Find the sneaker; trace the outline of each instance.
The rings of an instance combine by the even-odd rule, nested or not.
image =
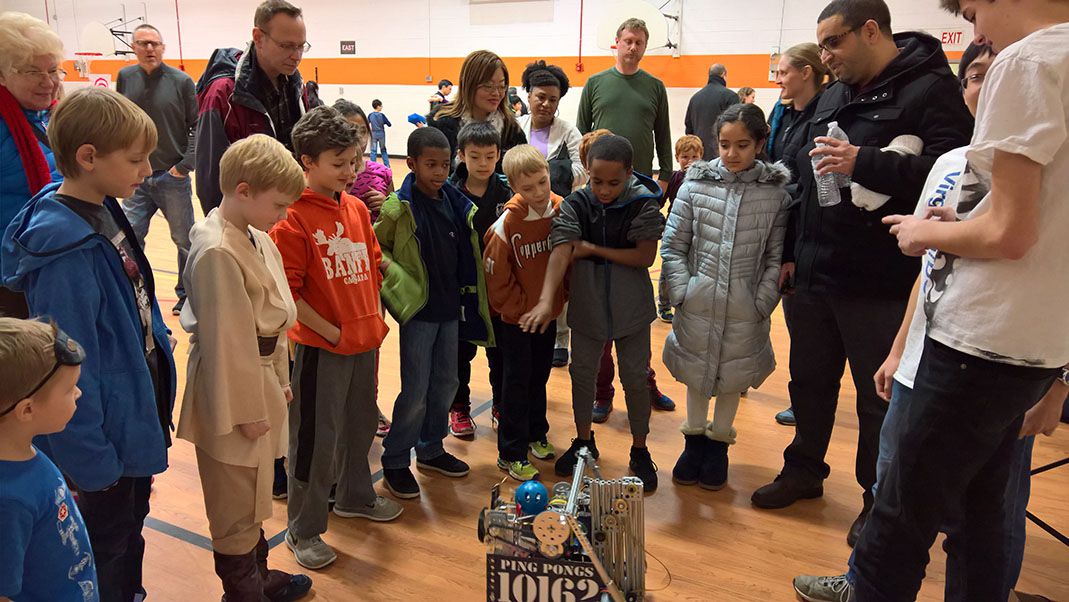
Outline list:
[[[417,460],[417,467],[421,469],[434,471],[446,476],[457,478],[465,476],[469,473],[470,469],[469,465],[447,452],[445,452],[435,458],[430,460]]]
[[[613,409],[612,400],[596,400],[593,407],[592,418],[592,422],[600,424],[606,422]]]
[[[539,441],[531,442],[529,446],[531,454],[536,458],[540,460],[545,460],[554,458],[555,454],[555,447],[544,438]]]
[[[406,467],[398,469],[383,469],[383,481],[387,489],[391,494],[400,499],[412,499],[420,496],[420,489],[418,484],[410,469]]]
[[[376,432],[376,437],[385,437],[389,433],[391,426],[390,422],[380,411],[378,419],[378,424]]]
[[[673,321],[673,312],[671,306],[661,306],[658,311],[658,316],[661,321],[667,323],[671,324]]]
[[[474,435],[476,427],[468,411],[454,410],[449,411],[449,433],[455,437],[470,437]]]
[[[571,444],[567,451],[561,455],[555,464],[554,469],[555,474],[563,477],[567,477],[572,475],[578,459],[578,451],[583,447],[587,447],[590,452],[595,459],[599,458],[599,452],[596,446],[596,441],[592,430],[590,440],[584,440],[576,438],[572,440]]]
[[[403,513],[403,506],[397,502],[381,496],[376,496],[375,502],[358,510],[346,510],[335,506],[333,510],[334,514],[342,518],[362,518],[377,522],[388,522],[396,519]]]
[[[796,420],[793,407],[789,407],[775,415],[775,421],[779,424],[787,426],[796,426]]]
[[[492,430],[497,432],[500,419],[500,412],[497,406],[493,406],[491,412]]]
[[[569,352],[568,348],[556,348],[553,353],[552,366],[555,367],[563,367],[569,365]]]
[[[637,477],[642,480],[644,491],[650,493],[656,490],[658,484],[657,471],[657,467],[650,454],[648,448],[639,448],[632,446],[630,454],[630,460],[629,467],[632,473]]]
[[[850,584],[845,575],[831,576],[816,576],[802,575],[794,578],[793,583],[794,589],[798,597],[805,602],[854,602],[854,587]]]
[[[286,471],[284,458],[279,458],[275,460],[274,479],[272,489],[272,498],[278,500],[288,498],[288,477]]]
[[[658,392],[652,395],[651,396],[652,407],[657,410],[664,411],[675,411],[676,405],[672,399],[662,393]]]
[[[183,308],[185,304],[186,300],[185,298],[181,298],[173,307],[171,311],[173,316],[180,316]]]
[[[313,570],[324,568],[334,562],[337,557],[335,553],[318,535],[307,539],[297,539],[292,532],[287,532],[285,540],[287,547],[293,552],[297,562],[303,567]]]
[[[524,460],[509,462],[499,457],[497,461],[497,465],[499,469],[506,470],[511,477],[519,481],[527,481],[539,478],[539,471],[529,461]]]

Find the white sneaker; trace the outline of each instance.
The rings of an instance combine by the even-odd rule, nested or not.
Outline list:
[[[323,568],[334,562],[337,558],[335,552],[318,536],[306,539],[298,539],[289,531],[285,539],[287,547],[294,553],[296,561],[302,566],[308,569],[315,570]]]
[[[399,517],[403,511],[403,506],[399,503],[381,496],[377,496],[374,502],[370,505],[357,510],[345,510],[335,505],[333,511],[337,516],[344,518],[362,518],[377,522],[389,522]]]

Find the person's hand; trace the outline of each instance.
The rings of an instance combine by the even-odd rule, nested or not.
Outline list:
[[[901,361],[901,356],[892,352],[885,360],[879,368],[874,376],[875,387],[878,396],[885,401],[889,402],[891,400],[894,375],[896,373]]]
[[[585,240],[581,240],[572,242],[573,253],[572,258],[573,261],[596,255],[594,251],[596,246],[590,242]]]
[[[340,342],[341,334],[340,328],[331,325],[330,332],[326,333],[330,336],[324,337],[332,346],[336,346]]]
[[[381,208],[387,197],[381,192],[374,189],[370,189],[361,197],[371,211],[377,211]]]
[[[254,422],[238,425],[238,429],[245,438],[254,441],[266,434],[270,431],[270,426],[266,419]]]
[[[924,219],[946,222],[954,222],[958,221],[956,210],[952,207],[944,206],[940,206],[936,207],[928,207],[925,212]]]
[[[784,284],[791,281],[794,277],[796,265],[794,262],[786,262],[781,265],[780,273],[777,284],[778,290],[784,291]],[[793,285],[789,290],[782,294],[789,294],[793,293]]]
[[[883,218],[881,222],[891,226],[889,233],[897,238],[899,248],[904,255],[915,257],[921,257],[926,251],[926,245],[919,238],[918,228],[926,221],[911,215],[891,215]]]
[[[167,172],[171,175],[176,178],[183,179],[187,178],[189,174],[183,174],[178,171],[176,166],[174,166]]]
[[[391,263],[389,259],[385,257],[383,257],[380,263],[379,270],[384,275],[386,274]]]
[[[285,399],[287,403],[291,403],[293,401],[294,397],[291,385],[287,385],[282,388],[283,393]]]
[[[816,137],[814,143],[826,145],[819,146],[810,152],[810,157],[823,156],[823,158],[813,167],[818,175],[825,175],[831,173],[839,173],[852,176],[856,166],[856,162],[860,147],[852,145],[848,142],[829,137]]]
[[[532,310],[525,314],[520,318],[519,325],[524,333],[544,333],[549,324],[556,319],[552,314],[552,303],[549,301],[540,301]]]
[[[1051,436],[1060,424],[1062,409],[1066,396],[1066,389],[1056,383],[1041,400],[1025,413],[1024,419],[1019,438],[1040,434]]]

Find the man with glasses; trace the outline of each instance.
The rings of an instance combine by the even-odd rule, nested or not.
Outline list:
[[[863,506],[846,539],[853,546],[872,507],[879,437],[887,405],[877,394],[874,378],[888,354],[901,321],[919,268],[918,259],[903,256],[880,222],[885,215],[911,213],[930,170],[938,156],[966,144],[973,126],[958,84],[937,39],[926,34],[913,32],[892,35],[890,10],[884,0],[836,0],[827,5],[818,19],[817,34],[822,60],[840,80],[821,96],[807,138],[827,145],[817,148],[812,141],[798,153],[802,199],[796,226],[796,290],[794,294],[789,388],[797,422],[794,440],[784,452],[784,468],[774,482],[757,490],[751,498],[756,507],[768,509],[785,508],[798,500],[820,497],[830,468],[824,461],[833,429],[841,379],[848,361],[856,390],[859,428],[855,468],[856,478],[863,491]],[[862,188],[890,197],[882,206],[870,211],[855,204],[848,189],[842,189],[843,203],[825,208],[819,206],[811,157],[817,157],[816,171],[850,176]],[[900,136],[914,136],[924,144],[917,155],[882,150]],[[826,137],[830,122],[837,122],[849,137],[849,143]]]
[[[219,49],[214,52],[197,88],[200,107],[197,137],[197,193],[205,214],[220,204],[222,197],[219,187],[218,167],[220,158],[231,143],[260,132],[272,136],[292,150],[290,135],[294,124],[312,105],[298,68],[304,55],[310,48],[301,9],[284,0],[266,0],[256,8],[251,42],[242,53],[234,49]]]
[[[157,127],[159,142],[150,159],[154,173],[135,190],[133,195],[123,201],[123,209],[133,228],[139,244],[144,247],[153,214],[160,210],[168,223],[172,240],[178,249],[178,282],[175,288],[177,303],[171,312],[179,316],[186,297],[182,279],[191,244],[189,234],[194,222],[192,202],[192,189],[189,173],[194,167],[195,134],[198,115],[194,81],[188,74],[163,63],[165,47],[158,29],[146,23],[134,29],[132,46],[139,64],[123,68],[118,75],[116,90],[130,99],[148,114]]]

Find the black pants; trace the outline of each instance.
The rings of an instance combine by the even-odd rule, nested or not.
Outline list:
[[[817,483],[828,476],[830,468],[824,461],[834,425],[841,380],[848,360],[857,393],[856,403],[859,425],[855,470],[857,482],[862,486],[865,508],[871,507],[873,485],[875,481],[880,431],[888,404],[876,395],[873,377],[887,356],[905,312],[906,300],[864,299],[826,295],[798,290],[791,300],[790,398],[796,419],[795,437],[784,453],[784,475]]]
[[[914,600],[924,577],[928,553],[949,510],[960,508],[963,522],[948,534],[947,551],[964,559],[965,575],[958,575],[956,587],[948,589],[947,600],[1005,602],[1009,593],[1004,571],[1008,561],[1004,498],[1024,413],[1048,391],[1057,370],[1011,366],[968,355],[927,339],[897,454],[879,486],[876,501],[855,551],[856,598],[859,602]]]
[[[556,325],[552,322],[545,333],[525,333],[517,325],[503,324],[496,331],[503,362],[504,374],[502,396],[499,401],[500,417],[498,436],[498,448],[501,459],[511,462],[525,460],[529,443],[542,440],[548,433],[546,386],[552,369],[552,359],[555,346]]]
[[[475,357],[479,347],[471,342],[460,340],[458,344],[458,374],[459,384],[455,398],[450,410],[471,413],[470,387],[471,375],[471,362]],[[503,373],[500,347],[502,343],[498,342],[498,347],[485,347],[487,362],[489,369],[489,379],[493,402],[495,407],[501,400]],[[503,323],[495,316],[492,321],[496,339],[499,335],[500,329]]]
[[[5,287],[0,286],[0,317],[7,317],[25,319],[29,317],[29,310],[26,298],[23,293],[14,291]]]
[[[151,477],[123,477],[108,490],[90,492],[78,489],[78,505],[87,528],[95,559],[101,602],[130,602],[137,593],[145,594],[142,584],[142,567],[145,545],[142,533],[145,518],[149,512],[149,500],[151,489]]]

